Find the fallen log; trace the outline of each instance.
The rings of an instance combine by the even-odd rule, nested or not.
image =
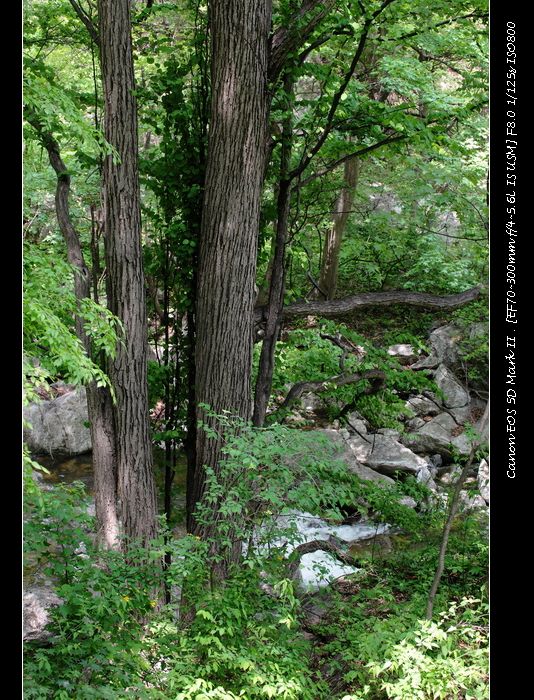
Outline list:
[[[442,296],[404,290],[364,293],[333,300],[321,300],[299,301],[286,305],[282,311],[283,319],[302,317],[311,315],[329,318],[341,316],[359,310],[375,306],[389,306],[397,304],[432,309],[454,309],[466,304],[478,298],[482,290],[478,286],[457,294]],[[262,306],[255,309],[255,322],[260,325],[265,319],[266,307]]]

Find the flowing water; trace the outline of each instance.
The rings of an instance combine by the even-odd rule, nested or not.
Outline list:
[[[316,540],[333,540],[355,557],[365,554],[378,558],[387,554],[391,549],[395,538],[389,525],[362,521],[351,524],[331,524],[310,513],[291,511],[273,520],[272,527],[278,529],[292,526],[295,531],[295,537],[291,540],[272,540],[269,546],[283,546],[288,555],[297,544]],[[51,485],[68,484],[78,481],[85,485],[87,493],[91,496],[94,488],[93,465],[91,452],[77,456],[64,458],[53,458],[46,456],[40,456],[35,459],[50,471],[42,476],[43,483]],[[300,585],[307,590],[315,590],[327,585],[336,578],[357,572],[358,568],[337,561],[330,553],[317,551],[302,556],[299,571]],[[178,457],[173,484],[173,504],[175,528],[176,535],[185,534],[183,524],[185,517],[185,497],[187,468],[185,454],[181,452]],[[154,448],[154,470],[159,493],[163,492],[165,468],[165,451],[159,448]],[[163,508],[162,501],[159,509]]]

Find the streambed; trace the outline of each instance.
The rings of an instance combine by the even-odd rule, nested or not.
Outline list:
[[[369,555],[378,558],[388,553],[395,544],[396,536],[391,526],[387,524],[378,524],[364,520],[350,524],[332,524],[310,513],[297,511],[289,511],[264,527],[264,533],[272,528],[278,531],[291,527],[293,536],[275,536],[269,546],[282,547],[287,555],[299,544],[317,540],[334,542],[353,556]],[[338,578],[358,572],[358,568],[340,562],[329,552],[317,551],[302,555],[297,578],[302,589],[308,591],[318,590]],[[48,456],[39,456],[36,460],[50,471],[42,476],[42,481],[47,485],[68,484],[78,481],[83,483],[89,496],[93,494],[94,484],[92,454],[86,453],[78,456],[54,459]],[[177,536],[185,532],[184,526],[186,478],[187,468],[185,455],[181,454],[178,458],[173,486],[173,505],[176,523],[175,532]],[[154,459],[156,480],[161,492],[164,482],[165,452],[159,448],[154,448]]]

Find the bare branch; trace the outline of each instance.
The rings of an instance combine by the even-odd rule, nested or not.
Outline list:
[[[288,27],[279,27],[274,33],[271,40],[271,51],[268,74],[271,84],[277,80],[290,53],[299,49],[306,41],[318,25],[326,16],[335,4],[335,0],[303,0],[301,7],[290,20]],[[303,25],[301,20],[320,5],[322,5],[322,9],[315,14]]]
[[[333,127],[333,120],[339,104],[344,93],[360,59],[364,49],[371,24],[369,20],[364,25],[363,31],[359,41],[358,46],[348,71],[346,73],[332,101],[323,130],[314,146],[302,157],[298,166],[289,173],[290,179],[294,179],[300,175],[306,168],[312,159],[322,147]]]
[[[442,26],[448,25],[463,19],[483,19],[487,20],[489,16],[488,13],[473,12],[471,13],[451,18],[436,23],[436,24],[425,27],[421,29],[418,29],[395,38],[385,39],[385,41],[402,41],[408,38],[420,35]]]
[[[474,238],[470,237],[454,236],[444,232],[437,231],[420,226],[417,227],[422,231],[454,240],[465,240],[471,242],[488,242],[488,238]]]
[[[409,137],[405,134],[403,135],[392,136],[376,143],[345,155],[304,179],[299,181],[294,187],[293,189],[299,188],[318,178],[327,174],[350,159],[368,154],[384,146],[401,141],[405,140]]]
[[[100,40],[98,30],[91,18],[85,11],[77,0],[69,0],[71,5],[79,18],[86,28],[87,29],[92,40],[97,46],[100,46]]]

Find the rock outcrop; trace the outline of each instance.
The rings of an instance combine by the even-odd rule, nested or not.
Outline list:
[[[24,440],[31,452],[38,454],[54,454],[70,456],[78,455],[91,450],[91,441],[88,420],[86,393],[84,388],[78,388],[53,399],[30,404],[24,410],[24,418],[30,426],[24,429]]]
[[[23,596],[23,641],[47,641],[52,635],[46,628],[50,620],[49,611],[51,607],[59,605],[62,601],[51,588],[43,586],[37,586],[26,589]]]

